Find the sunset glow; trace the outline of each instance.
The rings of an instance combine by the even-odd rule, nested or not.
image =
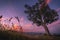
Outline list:
[[[46,0],[46,4],[49,4],[51,1],[52,0]]]
[[[24,7],[25,4],[28,4],[28,5],[34,5],[36,2],[39,2],[37,0],[27,0],[25,1],[25,0],[16,0],[15,2],[14,0],[9,0],[7,1],[7,0],[4,0],[4,1],[0,0],[0,15],[3,15],[3,18],[1,19],[2,21],[1,22],[2,25],[4,26],[5,28],[9,30],[10,29],[16,30],[19,31],[20,30],[20,25],[22,28],[24,32],[45,32],[44,28],[41,26],[40,27],[36,26],[36,24],[32,24],[32,22],[27,19],[27,15],[24,13],[25,8]],[[52,24],[47,25],[50,31],[52,32],[57,32],[57,33],[60,33],[60,32],[57,32],[60,27],[57,27],[58,26],[58,23],[60,23],[60,11],[59,10],[60,10],[60,0],[46,0],[46,4],[48,4],[50,6],[50,8],[56,10],[58,13],[59,14],[59,20],[55,22],[53,22]],[[19,18],[20,22],[17,21],[17,19],[15,17],[18,16],[18,18]],[[11,21],[8,21],[11,17],[14,17],[11,19]],[[57,28],[56,31],[54,31],[55,30],[54,28]],[[14,24],[14,27],[11,25]],[[59,12],[58,12],[59,11]],[[59,21],[59,22],[58,21]],[[57,23],[58,22],[58,23]],[[55,26],[54,26],[55,25]],[[60,25],[59,25],[60,26]]]

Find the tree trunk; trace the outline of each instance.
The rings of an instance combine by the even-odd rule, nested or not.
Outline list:
[[[43,26],[46,32],[46,34],[51,36],[51,35],[46,24],[43,24]]]
[[[47,35],[51,35],[45,22],[44,15],[43,16],[43,11],[42,11],[46,5],[46,3],[42,3],[44,4],[41,4],[40,8],[40,12],[41,18],[42,26],[43,26],[45,30]]]

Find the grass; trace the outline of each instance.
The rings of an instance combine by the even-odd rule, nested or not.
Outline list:
[[[22,33],[17,32],[13,31],[6,31],[8,30],[2,31],[0,29],[0,40],[60,40],[60,37],[58,36],[54,36],[42,35],[37,35],[33,36]]]

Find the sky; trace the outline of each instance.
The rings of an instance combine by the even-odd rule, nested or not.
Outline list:
[[[42,27],[37,27],[34,23],[34,25],[31,24],[33,23],[29,21],[26,16],[28,16],[24,13],[25,7],[24,6],[25,4],[32,5],[33,5],[37,2],[39,1],[37,0],[0,0],[0,15],[3,15],[4,18],[8,18],[18,16],[20,19],[20,23],[23,28],[25,32],[45,32],[43,27],[41,26]],[[60,34],[59,29],[60,31],[60,12],[58,12],[59,16],[59,20],[53,23],[48,25],[50,27],[48,27],[51,33],[53,32],[54,33]],[[60,9],[60,0],[50,0],[49,4],[47,5],[49,5],[51,9],[55,9],[56,10]],[[16,20],[14,17],[13,21]]]

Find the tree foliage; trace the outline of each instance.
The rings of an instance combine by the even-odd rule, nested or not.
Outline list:
[[[58,17],[58,15],[56,10],[50,8],[48,4],[46,6],[44,2],[44,0],[39,0],[39,2],[34,5],[30,6],[29,5],[25,5],[25,8],[26,8],[25,12],[28,15],[27,18],[28,18],[28,20],[32,21],[34,23],[37,24],[39,26],[42,25],[42,21],[44,21],[46,24],[49,24],[59,19]],[[41,5],[42,5],[42,8],[41,8]],[[43,17],[43,20],[42,20],[42,17]],[[42,4],[43,4],[43,5]],[[41,16],[42,16],[42,17]]]

